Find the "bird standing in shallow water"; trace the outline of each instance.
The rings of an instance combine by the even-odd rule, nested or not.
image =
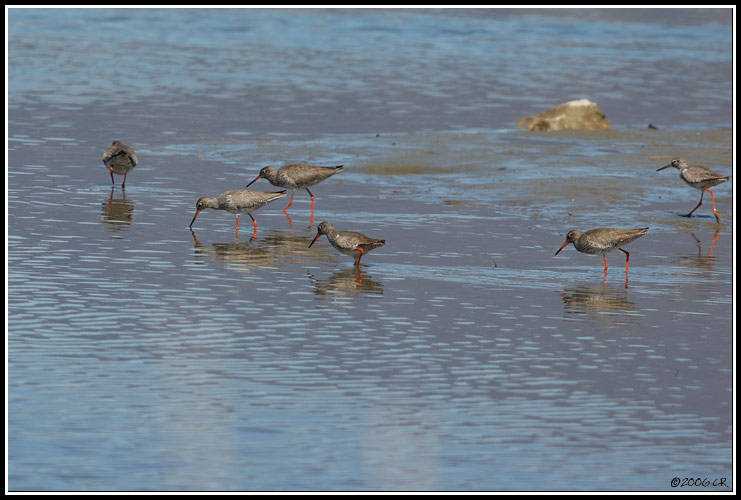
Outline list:
[[[271,166],[265,167],[261,169],[257,177],[246,186],[247,188],[253,183],[262,178],[267,179],[272,185],[286,189],[291,190],[291,196],[288,204],[283,211],[288,218],[287,210],[292,204],[295,190],[305,189],[311,195],[311,220],[310,225],[313,226],[314,201],[314,196],[308,188],[323,181],[339,172],[343,169],[343,165],[326,167],[306,164],[292,164],[284,166],[277,170]]]
[[[713,208],[713,212],[717,221],[720,221],[720,216],[715,207],[714,194],[709,188],[729,180],[729,177],[721,175],[706,167],[700,166],[688,166],[683,158],[677,158],[667,165],[656,170],[659,171],[671,167],[678,169],[681,177],[686,183],[692,187],[702,191],[700,202],[693,210],[684,216],[689,217],[701,206],[705,191],[710,192]]]
[[[385,245],[385,240],[372,238],[366,236],[360,233],[347,231],[337,231],[331,223],[325,221],[320,223],[317,229],[317,234],[309,245],[309,249],[323,233],[326,235],[331,245],[343,254],[351,256],[356,259],[355,266],[359,268],[360,260],[364,254],[378,247]]]
[[[253,237],[257,236],[257,223],[250,213],[279,198],[285,197],[285,191],[273,192],[260,192],[244,189],[226,191],[216,197],[202,197],[197,201],[196,208],[196,212],[189,226],[191,228],[201,210],[208,208],[220,210],[225,210],[230,213],[236,214],[235,233],[235,237],[238,237],[239,217],[242,214],[248,214],[252,220],[254,225],[254,230]]]
[[[567,233],[565,242],[554,255],[556,255],[570,243],[573,243],[575,248],[580,252],[590,254],[602,255],[604,262],[604,272],[607,272],[608,267],[605,254],[617,248],[626,254],[626,275],[628,274],[629,262],[629,253],[621,247],[629,243],[648,232],[649,228],[632,229],[600,228],[589,230],[583,233],[577,230],[572,230]]]
[[[102,160],[104,164],[109,170],[112,184],[115,184],[113,174],[123,175],[124,177],[121,187],[125,188],[126,175],[137,165],[138,160],[132,148],[123,144],[119,140],[115,140],[110,147],[107,148],[103,155]]]

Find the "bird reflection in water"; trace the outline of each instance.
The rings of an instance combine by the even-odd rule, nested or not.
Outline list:
[[[199,240],[195,232],[191,230],[197,257],[209,256],[221,263],[230,267],[241,269],[253,269],[266,266],[281,267],[292,265],[301,265],[316,264],[317,260],[328,262],[332,261],[331,256],[318,256],[306,248],[306,234],[293,234],[278,230],[270,231],[258,240],[252,238],[248,241],[241,242],[236,238],[234,242],[224,243],[213,243],[209,245],[203,245]]]
[[[104,200],[101,205],[101,221],[107,224],[107,229],[114,231],[120,231],[128,229],[134,220],[134,203],[126,200],[125,190],[119,190],[120,197],[114,198],[114,194],[115,190],[112,188],[108,199]]]
[[[213,243],[209,246],[202,245],[195,232],[191,230],[197,257],[201,258],[210,257],[226,266],[241,269],[252,269],[259,267],[273,265],[275,259],[263,248],[250,244],[255,238],[251,238],[247,241],[239,242],[238,238],[235,238],[234,242],[222,243]]]
[[[720,231],[716,230],[711,240],[707,255],[703,255],[702,248],[702,241],[693,233],[690,234],[697,244],[697,255],[692,254],[688,254],[680,256],[680,261],[684,266],[702,269],[711,269],[713,266],[715,258],[713,255],[714,248],[719,238]]]
[[[314,282],[314,294],[321,297],[330,298],[338,296],[351,297],[364,294],[383,296],[384,287],[382,282],[373,280],[369,274],[360,270],[356,266],[336,272],[326,279],[316,279],[313,275],[309,274],[310,279]]]
[[[603,318],[607,318],[616,323],[635,322],[641,314],[639,308],[627,298],[627,280],[625,288],[609,286],[604,283],[600,286],[580,286],[566,289],[560,294],[564,304],[564,313],[568,315],[585,315]]]

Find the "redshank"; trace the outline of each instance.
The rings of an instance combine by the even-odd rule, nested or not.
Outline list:
[[[626,254],[626,274],[627,276],[629,264],[629,253],[621,247],[629,243],[648,232],[649,228],[632,229],[600,228],[589,230],[583,233],[577,230],[572,230],[567,233],[565,242],[556,253],[555,256],[570,243],[573,243],[575,248],[580,252],[590,254],[602,255],[604,262],[604,272],[607,272],[608,267],[605,254],[617,248]]]
[[[305,189],[311,195],[311,224],[313,226],[314,196],[308,188],[319,183],[344,169],[342,165],[326,167],[306,164],[290,164],[282,167],[276,170],[273,166],[268,166],[261,169],[257,177],[246,186],[247,188],[253,183],[262,178],[267,179],[272,185],[286,189],[291,190],[291,196],[288,204],[283,211],[287,216],[287,210],[292,204],[295,190]]]
[[[230,213],[236,214],[235,234],[238,238],[239,216],[242,214],[248,214],[252,220],[254,225],[254,229],[253,238],[257,233],[257,223],[250,213],[256,210],[275,200],[285,196],[285,191],[271,192],[260,192],[245,189],[229,190],[213,198],[209,197],[202,197],[197,201],[196,208],[196,212],[189,226],[191,228],[201,210],[208,208],[220,210],[225,210]]]
[[[109,169],[112,183],[115,184],[113,174],[123,175],[124,177],[121,187],[125,188],[126,175],[137,165],[138,160],[132,148],[123,144],[119,140],[115,140],[110,147],[107,148],[103,155],[102,160],[105,166]]]
[[[309,249],[323,233],[326,235],[331,245],[343,254],[351,256],[356,259],[355,266],[359,268],[360,261],[363,255],[378,247],[385,245],[385,240],[372,238],[366,236],[360,233],[347,231],[337,231],[331,223],[325,221],[320,223],[317,229],[317,234],[309,245]]]
[[[688,166],[683,158],[677,158],[667,165],[658,169],[660,171],[669,167],[673,167],[679,170],[681,178],[689,185],[694,188],[701,190],[701,199],[697,206],[690,212],[683,216],[690,217],[702,204],[705,191],[709,192],[711,196],[713,208],[713,212],[717,221],[720,221],[720,215],[715,208],[714,193],[708,189],[730,179],[728,176],[723,176],[704,166]]]

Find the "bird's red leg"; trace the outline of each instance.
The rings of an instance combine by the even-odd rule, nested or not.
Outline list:
[[[360,260],[364,254],[364,252],[362,248],[358,246],[354,249],[360,252],[360,254],[358,258],[355,263],[356,267],[359,269]]]
[[[255,238],[257,235],[257,228],[258,226],[256,221],[252,215],[250,214],[248,214],[252,220],[253,222],[254,227],[254,231],[252,237],[253,238]]]
[[[721,217],[719,213],[717,211],[715,207],[714,197],[714,193],[708,189],[705,189],[705,191],[709,192],[711,195],[712,204],[713,208],[713,211],[717,221],[719,221]]]
[[[626,275],[628,274],[629,262],[629,252],[628,252],[621,248],[618,248],[618,249],[626,254]]]
[[[294,193],[292,190],[288,205],[284,208],[283,212],[289,223],[289,228],[292,228],[292,221],[290,217],[287,212],[288,208],[292,205]]]
[[[309,228],[313,226],[314,206],[315,200],[314,196],[308,188],[306,188],[306,191],[310,194],[311,198],[311,210],[310,221],[310,225]]]
[[[290,199],[288,205],[283,209],[284,215],[288,209],[292,205],[294,194],[296,192],[292,191]]]

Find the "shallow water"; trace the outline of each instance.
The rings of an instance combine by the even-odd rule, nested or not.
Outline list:
[[[9,10],[8,188],[8,490],[571,490],[732,491],[733,267],[733,181],[714,188],[722,222],[716,223],[707,198],[693,219],[678,217],[695,206],[700,195],[650,156],[680,156],[730,175],[733,162],[730,11],[206,10]],[[345,166],[344,172],[315,187],[315,225],[323,220],[388,242],[364,257],[360,272],[323,237],[312,247],[308,195],[299,191],[286,219],[282,199],[254,213],[259,226],[255,240],[247,217],[236,240],[233,215],[206,209],[188,231],[197,198],[247,185],[263,166],[298,161]],[[513,129],[517,118],[584,95],[601,104],[615,131],[536,134]],[[630,275],[626,278],[622,252],[610,253],[605,276],[601,259],[566,248],[554,258],[569,228],[650,227],[650,233],[630,244]],[[141,164],[113,187],[99,157],[114,138],[134,146]],[[671,487],[673,477],[709,478],[710,487]],[[275,190],[263,179],[250,188]],[[704,78],[681,78],[691,69]],[[111,34],[131,30],[125,41]]]

